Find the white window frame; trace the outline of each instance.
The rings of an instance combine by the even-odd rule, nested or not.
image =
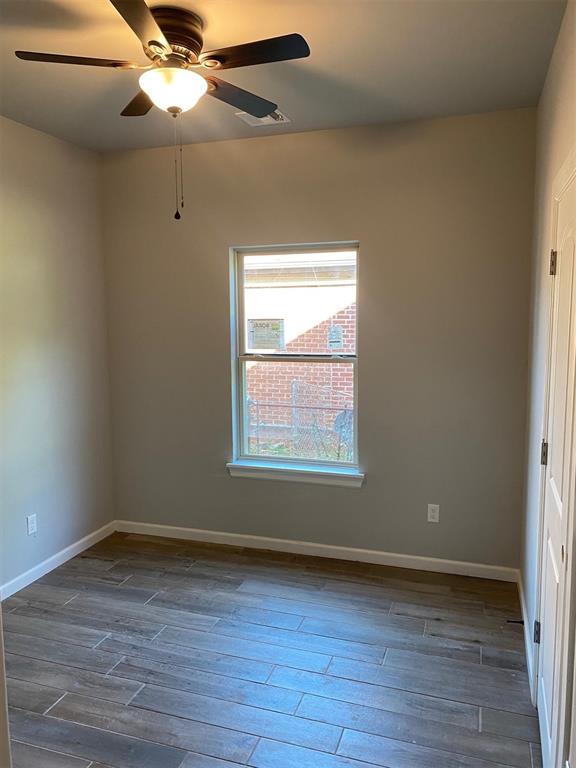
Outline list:
[[[347,242],[247,247],[234,247],[230,249],[231,348],[232,430],[233,456],[227,466],[231,476],[287,480],[320,484],[360,487],[364,480],[364,474],[360,471],[358,461],[358,320],[356,322],[356,341],[354,354],[316,354],[260,353],[246,353],[244,327],[244,277],[243,258],[248,255],[279,253],[302,253],[356,250],[356,300],[358,292],[358,277],[359,243]],[[318,462],[307,459],[295,458],[284,460],[247,454],[245,450],[246,443],[245,378],[245,366],[246,362],[312,362],[334,364],[352,364],[354,388],[353,430],[355,463],[330,461]]]

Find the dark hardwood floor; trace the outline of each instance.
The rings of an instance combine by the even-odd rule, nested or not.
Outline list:
[[[540,765],[537,721],[529,697],[521,626],[506,622],[520,617],[516,585],[461,577],[124,534],[115,534],[4,602],[4,623],[14,768],[371,768],[504,768],[535,768]]]

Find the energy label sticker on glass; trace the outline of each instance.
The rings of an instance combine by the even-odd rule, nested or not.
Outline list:
[[[343,327],[339,325],[330,325],[327,330],[327,345],[329,349],[335,349],[343,347]]]
[[[284,319],[247,319],[248,331],[248,348],[252,350],[281,350],[285,349],[284,323]]]

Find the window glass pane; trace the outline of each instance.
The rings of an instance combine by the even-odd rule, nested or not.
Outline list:
[[[335,462],[354,463],[354,365],[350,363],[296,362],[244,362],[244,419],[245,451],[247,455],[272,457],[278,459],[296,458],[322,462]]]
[[[334,252],[255,254],[245,254],[242,261],[244,273],[244,348],[246,352],[269,352],[292,354],[355,354],[356,324],[356,250]]]

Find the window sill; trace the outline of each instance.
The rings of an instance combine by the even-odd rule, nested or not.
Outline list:
[[[337,467],[318,465],[283,464],[260,461],[239,460],[227,464],[229,474],[233,477],[299,482],[316,484],[351,487],[357,488],[361,487],[366,476],[355,468]]]

